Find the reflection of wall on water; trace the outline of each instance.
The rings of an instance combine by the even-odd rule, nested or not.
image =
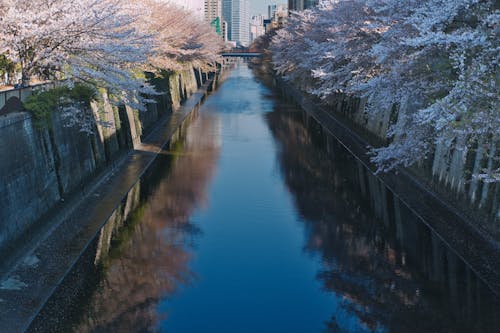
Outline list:
[[[185,126],[183,132],[160,159],[168,161],[160,164],[146,175],[140,186],[140,201],[135,201],[137,191],[132,191],[129,195],[133,202],[138,202],[130,212],[127,221],[121,229],[110,231],[103,229],[101,236],[105,239],[104,235],[114,234],[109,242],[109,235],[101,246],[102,250],[110,243],[110,249],[99,261],[105,265],[105,277],[99,286],[99,290],[92,297],[86,313],[78,326],[77,331],[104,331],[109,332],[150,330],[156,326],[161,317],[157,313],[157,306],[160,299],[173,292],[181,285],[188,283],[194,278],[187,265],[190,259],[190,254],[186,247],[190,237],[200,231],[190,223],[189,218],[195,208],[200,206],[206,200],[205,189],[210,178],[219,152],[216,137],[211,140],[202,134],[214,127],[214,119],[203,117],[194,121],[189,127]],[[114,213],[121,217],[120,222],[114,222],[115,227],[120,225],[126,216],[121,212],[130,206],[128,201]]]
[[[46,331],[70,331],[69,327],[78,332],[127,332],[150,331],[162,317],[157,314],[157,304],[161,298],[175,291],[180,285],[189,283],[193,277],[187,265],[190,258],[188,249],[189,239],[199,231],[188,221],[193,210],[204,203],[206,186],[211,177],[219,152],[219,147],[216,136],[207,138],[204,133],[216,125],[216,119],[204,117],[197,118],[197,112],[193,112],[174,135],[168,146],[137,184],[129,192],[114,212],[53,298],[33,325],[33,329],[42,327]],[[59,322],[61,318],[69,318],[67,322]]]
[[[500,310],[499,304],[494,304],[491,294],[465,265],[374,176],[336,141],[322,132],[321,126],[302,112],[284,112],[276,111],[268,115],[268,123],[280,146],[281,167],[287,185],[294,196],[296,205],[305,220],[308,243],[305,249],[323,256],[323,270],[318,274],[327,289],[344,296],[346,304],[370,329],[387,326],[393,332],[494,332],[500,323],[496,315]],[[334,317],[331,323],[332,330],[339,329]]]
[[[71,317],[79,317],[82,308],[86,307],[90,296],[94,293],[101,293],[101,289],[97,286],[100,282],[104,267],[113,255],[113,245],[116,245],[117,237],[123,237],[124,232],[133,220],[133,211],[141,205],[141,184],[137,183],[129,192],[116,209],[98,234],[90,243],[83,254],[73,266],[62,282],[30,326],[29,332],[64,332],[71,331]],[[81,332],[90,331],[87,327],[83,326],[76,331]],[[116,295],[103,294],[103,297],[109,297],[114,300]],[[101,310],[109,311],[109,307]],[[126,321],[126,315],[121,320]]]

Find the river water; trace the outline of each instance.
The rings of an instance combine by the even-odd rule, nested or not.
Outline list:
[[[499,332],[500,322],[498,301],[472,272],[371,174],[303,112],[282,100],[258,78],[244,62],[230,72],[220,87],[208,97],[189,125],[159,158],[155,165],[129,195],[103,232],[95,257],[99,273],[86,294],[79,302],[78,312],[72,319],[71,326],[75,332],[171,332],[175,333],[226,332]]]

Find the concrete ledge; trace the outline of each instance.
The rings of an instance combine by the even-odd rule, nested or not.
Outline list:
[[[31,246],[30,250],[17,258],[16,263],[0,277],[0,332],[5,333],[26,332],[32,324],[59,286],[71,272],[88,248],[92,246],[106,222],[128,193],[148,169],[165,146],[193,111],[199,107],[214,81],[210,79],[182,105],[178,111],[160,121],[156,128],[131,152],[117,165],[112,165],[102,177],[91,186],[82,190],[82,196],[64,204],[54,221],[48,224],[54,226],[47,232],[47,236]]]

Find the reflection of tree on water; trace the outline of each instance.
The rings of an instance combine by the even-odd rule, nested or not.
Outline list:
[[[330,137],[321,133],[321,128],[301,112],[285,112],[279,110],[267,115],[268,123],[279,145],[279,158],[285,181],[306,224],[307,242],[305,250],[322,255],[323,269],[318,275],[326,289],[343,297],[345,308],[358,317],[368,331],[386,328],[391,332],[495,332],[500,324],[495,316],[500,308],[471,272],[425,227],[373,176],[366,171],[351,155]],[[327,331],[337,332],[359,330],[342,326],[342,319],[334,314]]]
[[[218,143],[203,135],[214,126],[214,118],[200,117],[189,127],[187,137],[173,145],[174,149],[161,158],[168,163],[158,162],[156,168],[129,194],[129,198],[111,219],[109,228],[119,231],[108,231],[107,239],[114,232],[109,253],[104,250],[106,241],[102,246],[98,255],[105,268],[104,277],[92,298],[83,318],[75,330],[79,332],[139,332],[154,331],[158,321],[157,306],[160,299],[176,291],[180,285],[188,284],[194,277],[188,266],[191,255],[189,249],[189,238],[200,231],[188,220],[194,210],[206,201],[205,190],[214,168],[219,151]],[[131,207],[136,206],[135,202],[140,202],[139,206],[129,213]],[[129,216],[125,224],[122,217]]]

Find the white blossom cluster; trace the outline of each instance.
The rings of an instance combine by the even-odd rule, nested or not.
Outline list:
[[[120,97],[120,101],[141,109],[141,94],[155,94],[154,90],[145,83],[144,76],[139,74],[143,70],[153,71],[157,69],[176,70],[186,66],[204,66],[218,61],[218,55],[221,44],[217,35],[210,28],[191,13],[165,1],[147,0],[133,0],[129,1],[113,0],[0,0],[0,53],[5,55],[21,67],[24,81],[34,76],[52,79],[66,79],[88,83],[98,87],[105,88],[112,94]]]
[[[318,96],[328,103],[339,94],[358,97],[366,101],[365,112],[369,119],[375,119],[379,113],[397,107],[398,113],[387,134],[390,142],[388,146],[372,150],[374,160],[384,172],[400,165],[409,166],[429,156],[437,144],[447,142],[464,151],[480,144],[487,145],[489,154],[494,156],[492,165],[475,176],[485,181],[500,181],[500,164],[498,151],[500,144],[500,117],[498,84],[500,80],[499,64],[500,52],[500,9],[496,0],[326,0],[315,9],[292,14],[288,26],[276,33],[271,46],[276,71],[304,90]]]

